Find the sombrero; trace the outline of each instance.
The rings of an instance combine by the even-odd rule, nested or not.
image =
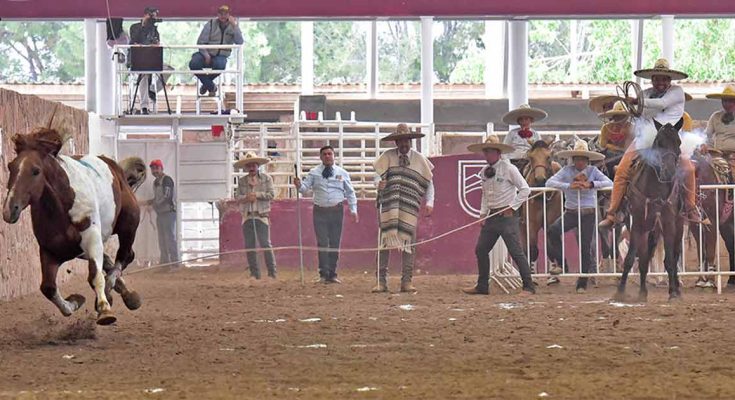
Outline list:
[[[381,139],[381,141],[395,141],[403,139],[414,139],[421,138],[425,136],[423,133],[412,132],[406,124],[402,123],[397,126],[395,131],[389,135]]]
[[[601,96],[595,97],[589,100],[588,105],[589,109],[598,114],[608,111],[613,108],[616,101],[622,100],[622,98],[618,96],[612,95],[603,95]]]
[[[605,156],[601,153],[590,151],[587,142],[580,140],[576,140],[573,150],[566,150],[558,152],[557,156],[561,158],[571,158],[576,156],[587,157],[591,161],[595,161],[604,160]]]
[[[502,122],[503,122],[509,125],[513,125],[518,124],[518,119],[525,116],[533,118],[535,123],[544,119],[549,115],[545,111],[540,109],[531,107],[527,104],[522,104],[517,108],[506,113],[502,118]]]
[[[612,119],[616,117],[624,117],[631,116],[623,101],[616,101],[612,109],[608,111],[604,112],[598,114],[598,117],[602,119]]]
[[[714,93],[708,94],[707,93],[706,98],[711,99],[735,99],[735,86],[731,85],[727,85],[721,93]]]
[[[480,143],[472,144],[467,147],[468,151],[476,153],[484,152],[482,151],[490,148],[499,150],[502,153],[507,153],[512,152],[516,149],[512,146],[507,144],[501,143],[497,135],[492,134],[488,136],[484,143]]]
[[[686,73],[679,71],[671,69],[668,60],[663,58],[659,58],[654,64],[653,68],[647,69],[641,69],[634,72],[636,76],[646,79],[652,79],[652,76],[657,75],[663,75],[671,77],[672,80],[686,79],[688,76]]]
[[[270,161],[268,158],[260,157],[254,152],[251,151],[246,153],[244,157],[240,158],[237,162],[234,163],[234,169],[241,169],[245,168],[248,164],[255,163],[259,165],[264,165]]]

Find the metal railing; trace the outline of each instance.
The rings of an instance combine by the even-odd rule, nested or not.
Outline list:
[[[224,76],[230,75],[234,75],[235,79],[235,107],[242,112],[243,108],[243,87],[244,83],[243,66],[243,45],[168,45],[156,46],[134,45],[115,45],[113,48],[113,54],[123,53],[124,55],[130,48],[141,47],[163,47],[164,50],[181,50],[188,49],[196,51],[200,49],[225,49],[232,50],[231,57],[235,62],[234,69],[217,70],[213,69],[191,70],[177,70],[175,69],[159,71],[131,71],[128,67],[126,63],[115,62],[114,85],[113,91],[114,101],[114,110],[117,115],[123,115],[124,110],[123,105],[126,99],[123,86],[127,83],[131,83],[129,78],[134,75],[145,74],[184,75],[205,75],[220,74]],[[127,96],[127,101],[132,101],[132,93],[130,90]],[[176,107],[178,112],[181,109]]]

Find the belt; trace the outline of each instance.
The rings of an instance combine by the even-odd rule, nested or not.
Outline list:
[[[509,216],[513,215],[513,211],[512,208],[505,207],[501,207],[501,208],[490,209],[487,215],[492,215],[498,213],[500,214],[494,215],[496,217],[502,217]],[[509,212],[512,214],[508,215],[504,215]]]
[[[330,210],[342,209],[344,207],[343,204],[344,203],[339,203],[338,205],[325,207],[316,205],[315,203],[314,207],[315,209]]]
[[[575,214],[579,212],[579,214],[584,215],[594,214],[597,210],[594,208],[588,208],[574,209],[566,208],[565,211],[571,213],[575,213]]]

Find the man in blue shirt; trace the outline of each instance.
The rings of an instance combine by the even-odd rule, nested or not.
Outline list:
[[[334,148],[328,145],[320,148],[320,157],[322,164],[312,169],[302,182],[297,176],[294,180],[294,185],[304,195],[311,191],[313,192],[313,221],[318,247],[331,249],[318,252],[320,283],[342,283],[338,280],[336,270],[341,238],[344,211],[343,204],[346,198],[349,207],[350,213],[355,223],[359,222],[357,211],[357,200],[348,172],[338,166],[334,165]]]
[[[578,229],[579,247],[581,251],[581,269],[583,273],[591,272],[593,264],[592,238],[594,233],[597,208],[597,199],[595,191],[599,189],[612,187],[613,182],[595,166],[590,166],[588,162],[603,160],[604,154],[589,151],[586,141],[577,140],[574,150],[561,151],[556,155],[561,158],[570,158],[573,163],[564,167],[547,181],[546,186],[563,190],[565,197],[565,212],[548,229],[548,250],[551,261],[556,264],[549,268],[550,274],[560,274],[562,269],[558,267],[562,262],[562,242],[563,238],[562,223],[564,232],[574,229]],[[587,278],[579,278],[576,287],[577,293],[585,293],[587,286]],[[553,276],[549,278],[548,284],[559,283],[558,277]]]

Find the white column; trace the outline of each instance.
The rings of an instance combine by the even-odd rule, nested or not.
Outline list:
[[[433,65],[433,17],[421,17],[421,124],[430,124],[434,122],[433,113],[433,78],[434,74]]]
[[[366,49],[367,53],[366,57],[367,79],[367,90],[369,98],[373,99],[377,97],[379,81],[378,72],[379,71],[378,64],[378,49],[377,26],[377,20],[373,20],[369,22],[367,30],[367,43]]]
[[[662,27],[662,32],[661,40],[662,56],[668,60],[672,68],[676,66],[674,60],[675,37],[674,28],[674,15],[661,15]]]
[[[313,21],[301,21],[301,68],[302,90],[302,95],[309,95],[313,94],[314,86],[314,63],[313,59],[314,51],[314,40]]]
[[[96,37],[96,21],[93,19],[84,19],[84,43],[85,49],[84,60],[85,82],[85,109],[89,112],[96,112],[96,73],[95,69],[96,65],[96,48],[97,44]]]
[[[505,61],[506,35],[506,21],[502,20],[487,20],[485,23],[485,64],[484,73],[485,97],[490,98],[500,98],[504,97]]]
[[[509,88],[508,92],[509,109],[515,108],[522,104],[528,104],[528,34],[527,21],[510,21],[509,26]]]
[[[637,19],[635,20],[631,20],[631,44],[632,54],[631,64],[634,70],[630,72],[633,80],[640,84],[641,79],[633,75],[633,71],[638,70],[642,68],[643,48],[643,39],[644,19]]]
[[[107,33],[105,20],[96,24],[96,48],[97,48],[95,60],[96,80],[96,110],[99,115],[112,115],[115,113],[114,106],[114,69],[114,65],[111,59],[111,52],[108,48],[106,43]]]

